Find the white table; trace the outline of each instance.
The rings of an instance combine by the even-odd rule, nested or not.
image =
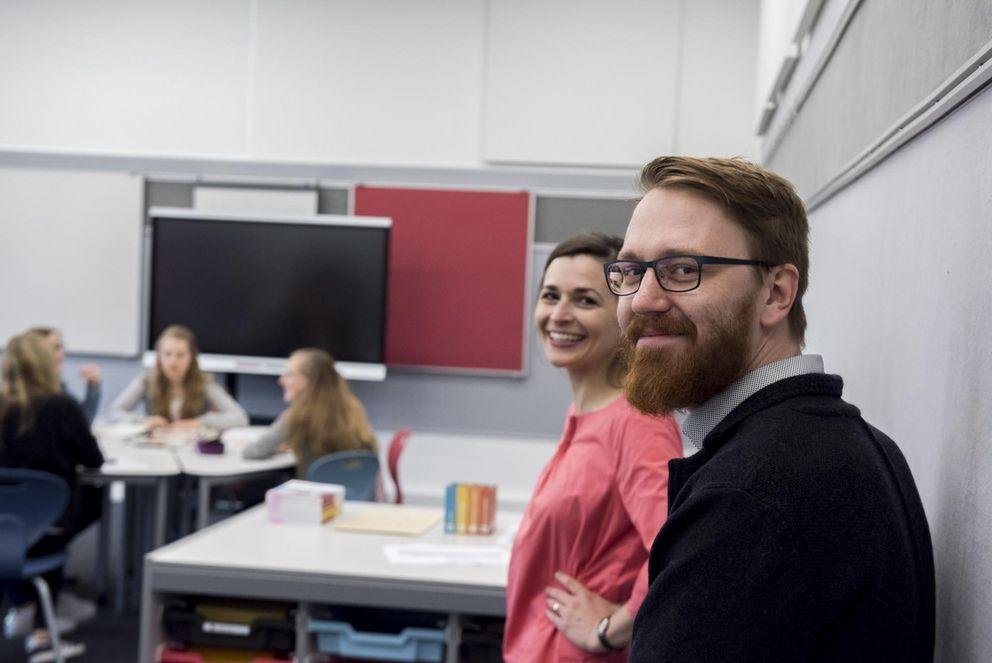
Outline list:
[[[153,509],[151,547],[160,547],[165,543],[168,508],[169,501],[168,496],[170,480],[182,472],[175,455],[167,448],[156,448],[138,444],[135,436],[141,428],[131,424],[94,426],[94,432],[106,462],[97,470],[87,470],[80,476],[83,482],[105,487],[104,503],[105,511],[100,522],[98,565],[98,582],[103,592],[109,564],[109,543],[111,528],[108,523],[117,522],[116,529],[122,541],[126,541],[125,513],[117,513],[115,519],[112,513],[115,502],[109,497],[113,490],[110,486],[117,481],[127,486],[144,486],[149,485],[153,487]],[[114,603],[118,612],[124,610],[126,575],[122,570],[116,579]],[[142,550],[133,550],[133,563],[139,564]],[[124,569],[127,565],[123,556],[115,568]],[[126,550],[130,546],[122,545],[121,550]]]
[[[299,603],[297,629],[297,660],[305,660],[308,644],[308,607],[311,602],[445,612],[450,616],[446,635],[449,661],[457,660],[461,614],[504,616],[507,566],[437,566],[389,563],[383,545],[408,542],[479,546],[500,545],[507,549],[521,514],[500,512],[497,516],[497,533],[490,537],[445,534],[440,522],[420,538],[338,531],[332,525],[278,525],[267,522],[264,504],[145,555],[140,635],[140,662],[152,663],[163,636],[160,622],[163,600],[171,594],[186,593],[216,596],[290,601]],[[401,509],[409,507],[347,501],[345,514],[366,509]]]
[[[138,429],[132,425],[96,426],[94,430],[105,461],[99,471],[86,473],[86,480],[96,483],[118,480],[132,484],[151,484],[155,486],[153,545],[159,547],[164,544],[168,498],[168,479],[181,474],[181,466],[169,448],[158,448],[140,444],[134,437]]]
[[[290,452],[279,453],[267,459],[253,460],[241,458],[243,449],[260,435],[267,427],[250,427],[229,429],[223,433],[222,437],[225,447],[224,453],[215,455],[199,453],[193,445],[185,445],[174,448],[177,461],[183,473],[197,480],[197,522],[196,529],[201,529],[209,525],[210,491],[215,486],[233,482],[264,472],[270,472],[294,467],[296,463],[295,456]]]

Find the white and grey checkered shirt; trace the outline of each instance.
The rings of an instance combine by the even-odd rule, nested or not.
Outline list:
[[[689,442],[697,449],[701,449],[705,438],[732,410],[761,389],[781,380],[800,375],[824,372],[822,356],[817,355],[797,355],[758,368],[750,372],[729,387],[700,406],[688,412],[680,423],[683,439]]]

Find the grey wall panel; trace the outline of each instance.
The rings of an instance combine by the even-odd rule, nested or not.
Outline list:
[[[145,197],[146,209],[157,206],[189,208],[193,208],[194,184],[181,182],[163,182],[146,180],[146,193]]]
[[[349,213],[348,205],[349,195],[349,190],[345,188],[320,188],[318,191],[318,214],[338,214],[343,215]]]
[[[535,213],[535,242],[556,243],[577,232],[592,230],[614,234],[623,237],[635,204],[635,200],[578,198],[548,197],[539,195],[536,200]]]
[[[987,331],[992,325],[992,301],[987,290],[992,278],[992,188],[992,90],[987,90],[815,210],[811,217],[812,269],[807,305],[810,323],[807,347],[823,354],[828,370],[845,378],[845,398],[862,408],[867,419],[891,435],[901,447],[916,478],[930,523],[936,558],[938,621],[937,661],[976,663],[992,660],[992,467],[992,341]]]
[[[992,0],[866,0],[861,3],[840,43],[777,150],[767,162],[770,167],[790,178],[804,197],[814,193],[860,152],[930,93],[992,39]]]

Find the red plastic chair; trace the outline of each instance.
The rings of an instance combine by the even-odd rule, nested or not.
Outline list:
[[[398,467],[399,459],[412,432],[407,429],[401,429],[395,432],[389,446],[387,460],[389,472],[395,488],[395,504],[403,504],[403,497],[400,485]]]

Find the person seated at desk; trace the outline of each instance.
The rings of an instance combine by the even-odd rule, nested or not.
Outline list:
[[[151,429],[164,427],[189,428],[204,426],[220,429],[248,425],[248,417],[244,409],[209,375],[200,370],[198,363],[198,348],[195,336],[191,330],[181,325],[171,325],[162,332],[156,342],[156,361],[155,366],[139,374],[112,403],[110,417],[117,421],[142,421]],[[136,411],[142,405],[142,411]]]
[[[365,449],[377,453],[377,443],[375,435],[367,420],[364,407],[351,391],[346,380],[335,370],[333,358],[325,351],[307,348],[294,351],[288,360],[286,370],[278,380],[284,391],[283,400],[290,405],[259,439],[244,449],[243,456],[250,459],[259,459],[271,456],[284,447],[294,452],[298,461],[297,475],[304,478],[311,463],[324,455],[335,452]]]
[[[101,395],[101,377],[99,367],[95,364],[87,364],[80,367],[79,373],[85,382],[85,391],[83,399],[79,402],[88,422],[92,423],[97,412]],[[54,354],[59,375],[61,376],[65,355],[63,339],[61,332],[53,327],[38,326],[30,329],[29,332],[45,340],[51,348]],[[60,377],[62,392],[69,393],[65,382]]]
[[[100,516],[101,501],[87,498],[80,490],[77,479],[77,466],[99,468],[105,461],[77,402],[62,391],[56,367],[56,359],[48,344],[37,335],[28,332],[12,338],[7,343],[2,364],[2,387],[0,391],[0,466],[44,471],[64,478],[70,489],[70,500],[64,512],[52,528],[28,550],[28,558],[52,554],[64,550],[75,536]],[[5,584],[12,607],[4,619],[6,637],[28,636],[26,644],[30,660],[51,660],[51,643],[32,583],[23,580]],[[43,574],[56,606],[63,582],[62,567]],[[64,658],[81,655],[85,650],[84,645],[63,640],[61,642]],[[56,610],[60,632],[72,630],[76,623]]]
[[[557,451],[541,473],[514,540],[509,568],[503,653],[506,663],[545,661],[627,660],[625,650],[631,639],[633,618],[647,591],[648,551],[667,514],[667,461],[682,455],[681,436],[672,418],[648,416],[637,411],[620,392],[624,370],[618,352],[617,297],[610,292],[604,277],[603,262],[615,258],[623,240],[596,232],[572,236],[555,247],[547,260],[535,314],[536,329],[548,361],[568,374],[574,398]]]

